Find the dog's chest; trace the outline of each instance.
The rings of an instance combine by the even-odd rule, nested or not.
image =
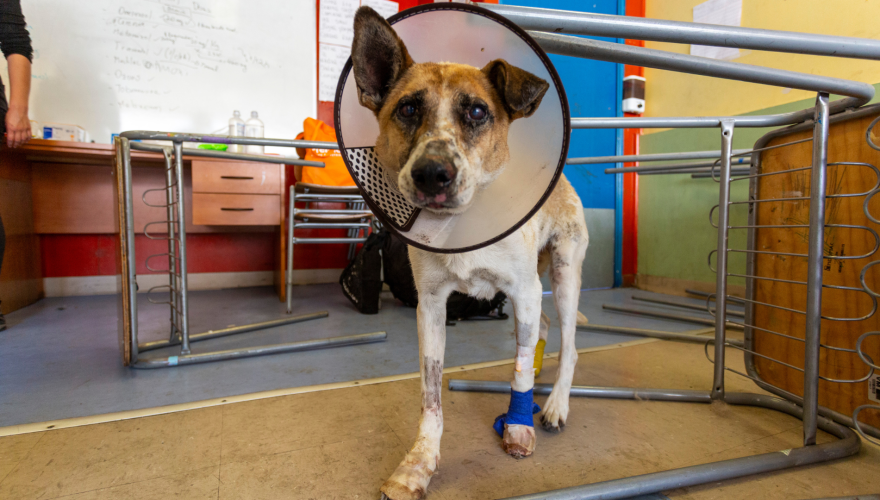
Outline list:
[[[450,280],[456,284],[456,290],[481,299],[491,299],[501,289],[506,288],[511,279],[502,263],[499,267],[499,256],[497,252],[492,251],[491,248],[460,254],[454,254],[442,256],[443,266],[449,275]]]

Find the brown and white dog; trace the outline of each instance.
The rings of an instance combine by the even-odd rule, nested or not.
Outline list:
[[[356,14],[352,61],[360,104],[374,112],[381,128],[375,151],[382,165],[396,174],[399,190],[414,206],[441,213],[458,213],[467,209],[476,195],[496,178],[510,160],[507,139],[510,122],[534,114],[549,86],[547,82],[502,60],[494,60],[482,68],[450,63],[415,63],[391,26],[369,7],[361,7]],[[546,339],[550,322],[542,312],[542,288],[538,275],[549,268],[555,302],[561,322],[562,338],[557,378],[540,419],[545,430],[560,431],[569,413],[569,395],[576,360],[575,337],[581,268],[589,240],[580,199],[563,176],[542,208],[526,224],[505,239],[476,251],[454,254],[433,253],[413,248],[409,249],[419,300],[417,312],[422,396],[422,412],[417,441],[390,478],[382,485],[383,498],[406,500],[422,498],[440,462],[440,441],[443,428],[441,393],[445,343],[446,298],[455,290],[482,298],[492,298],[499,289],[511,299],[515,315],[516,363],[511,389],[523,393],[533,389],[535,348],[539,338]],[[531,455],[537,442],[533,426],[505,424],[502,446],[507,453],[519,459]]]

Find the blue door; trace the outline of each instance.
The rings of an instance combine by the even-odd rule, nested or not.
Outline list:
[[[581,198],[590,235],[590,244],[584,265],[583,288],[594,288],[618,286],[621,280],[622,230],[622,180],[620,175],[608,175],[603,172],[614,164],[595,165],[568,165],[564,173]],[[572,117],[611,117],[622,116],[621,101],[623,66],[618,64],[551,54],[550,57],[562,81],[567,97]],[[614,129],[601,130],[573,130],[569,151],[569,158],[622,155],[622,133]],[[624,15],[624,0],[499,0],[502,4],[616,15]],[[616,39],[596,38],[616,43]]]

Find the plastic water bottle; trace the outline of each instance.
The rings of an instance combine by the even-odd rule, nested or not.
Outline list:
[[[245,137],[245,122],[241,117],[241,112],[235,109],[233,116],[229,121],[229,130],[228,135],[232,137]],[[238,153],[242,152],[242,146],[237,144],[230,144],[227,150],[229,152],[233,152]]]
[[[257,111],[251,111],[251,117],[245,124],[245,136],[251,138],[264,138],[264,124],[258,117]],[[248,145],[244,147],[246,153],[255,154],[264,154],[264,146],[260,145]]]

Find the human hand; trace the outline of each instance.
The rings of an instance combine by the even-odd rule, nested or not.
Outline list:
[[[15,148],[23,144],[29,140],[31,136],[31,128],[27,108],[22,108],[11,105],[6,114],[5,125],[6,123],[6,140],[8,147]]]

